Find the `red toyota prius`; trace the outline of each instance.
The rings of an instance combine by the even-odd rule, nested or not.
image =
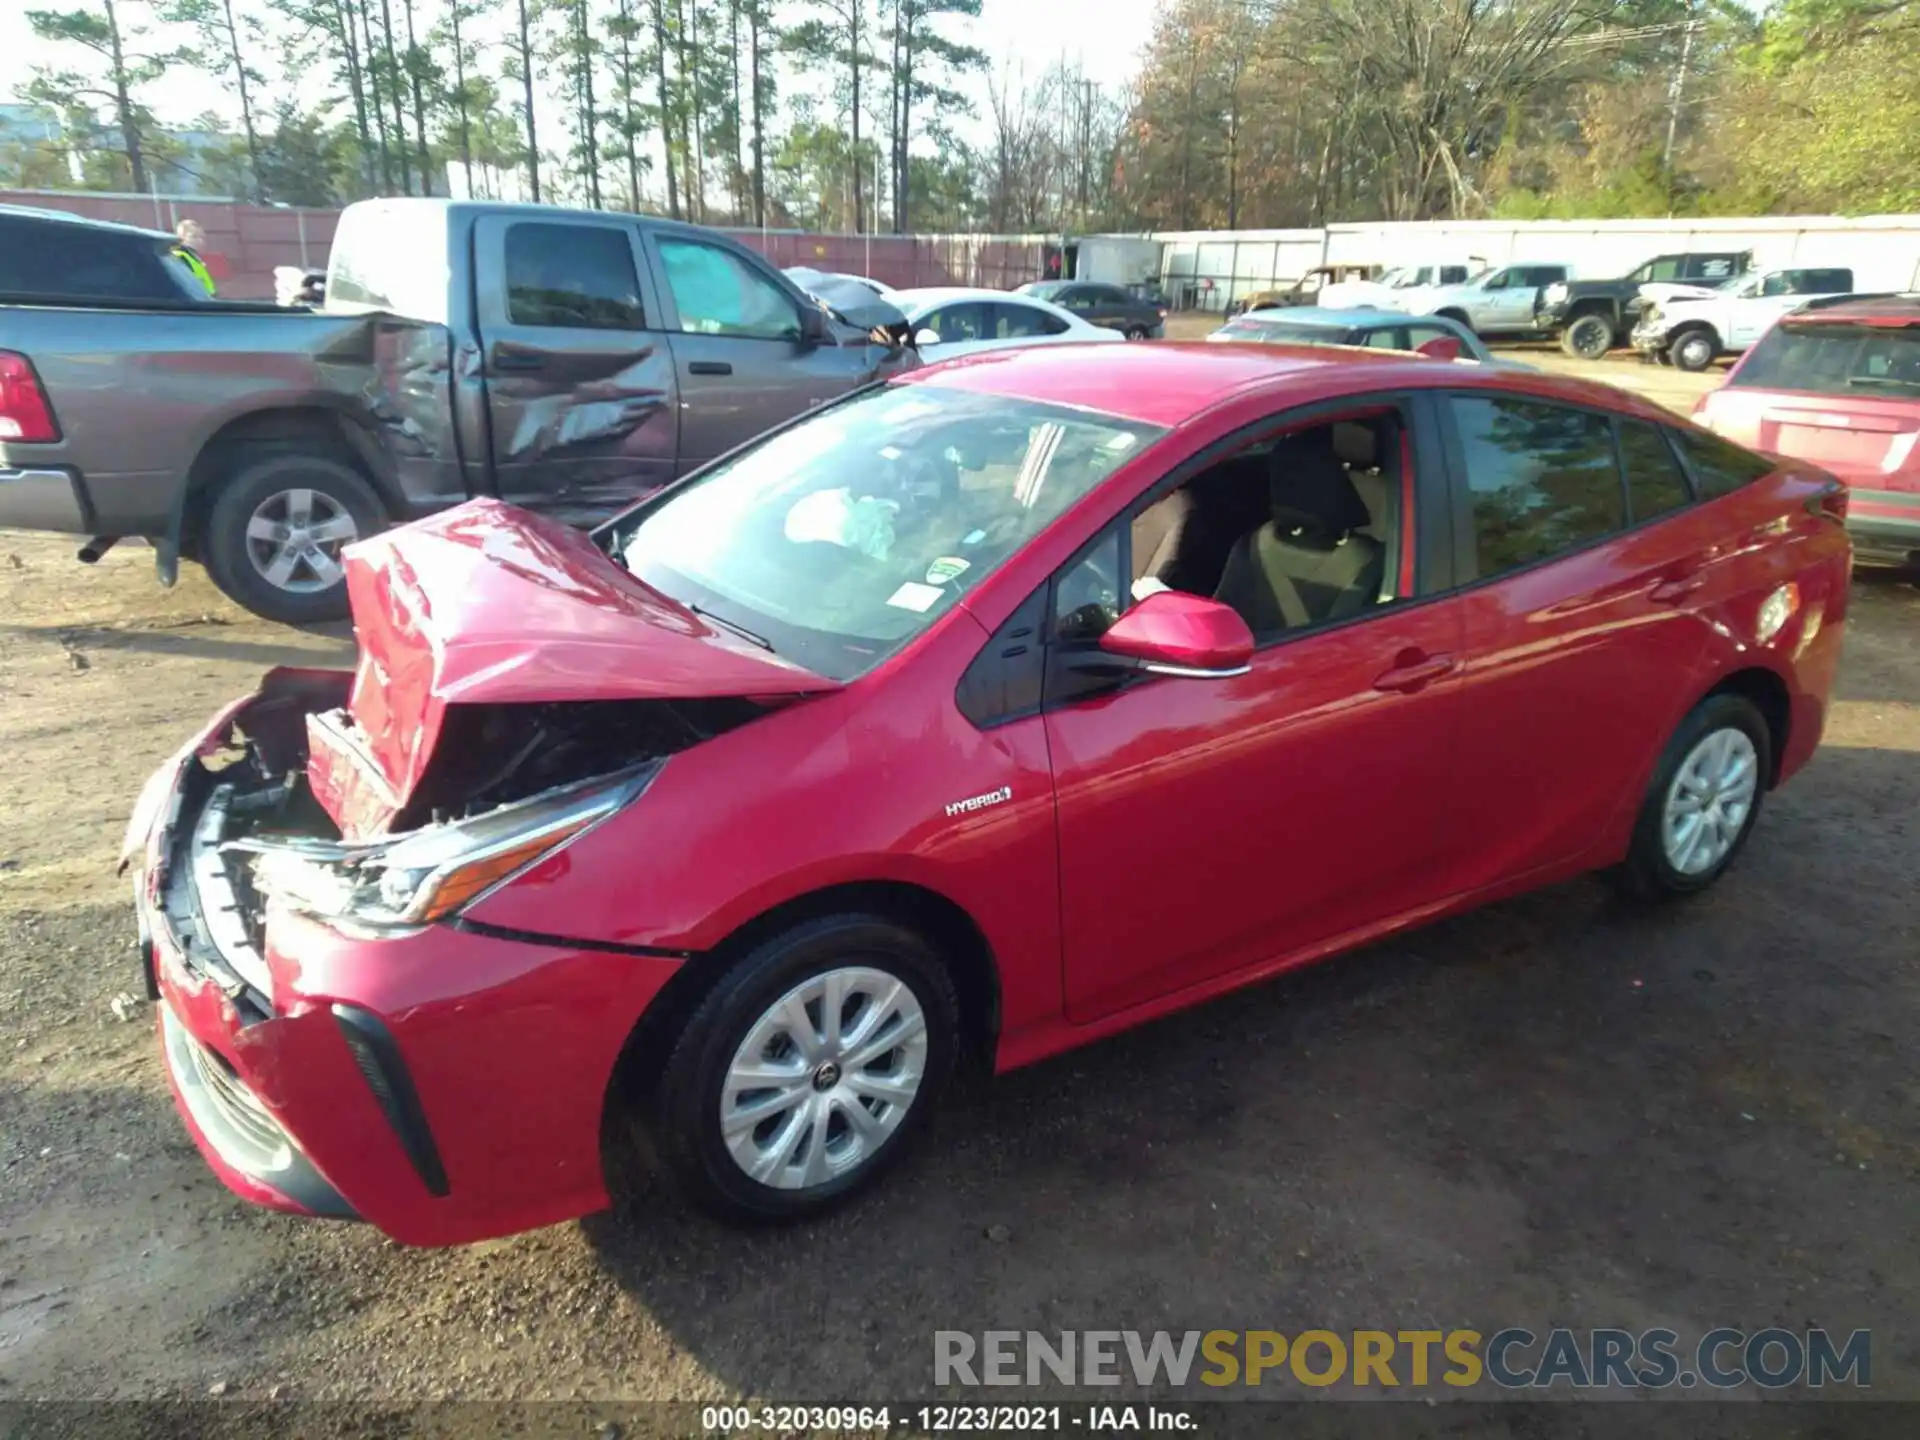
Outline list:
[[[874,1180],[926,1125],[962,1052],[1010,1069],[1447,912],[1605,867],[1647,897],[1684,895],[1712,884],[1746,843],[1766,792],[1799,770],[1817,746],[1842,640],[1850,560],[1842,488],[1816,468],[1763,458],[1608,387],[1380,352],[1201,345],[1015,349],[928,368],[845,398],[759,439],[587,535],[487,499],[387,533],[347,552],[361,660],[355,674],[282,670],[219,715],[148,782],[129,830],[143,949],[177,1106],[210,1164],[236,1193],[277,1209],[363,1219],[411,1244],[468,1242],[597,1210],[631,1138],[694,1200],[743,1220],[808,1215]]]

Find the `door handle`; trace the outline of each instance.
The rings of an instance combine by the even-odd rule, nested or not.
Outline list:
[[[733,374],[733,367],[729,362],[719,361],[693,360],[688,363],[688,371],[690,375],[703,376],[726,376]]]
[[[1655,585],[1648,593],[1648,599],[1656,603],[1667,604],[1681,603],[1701,588],[1704,579],[1696,573],[1669,578]]]
[[[1454,656],[1444,654],[1428,656],[1421,652],[1415,651],[1402,655],[1394,667],[1381,674],[1373,683],[1375,689],[1388,692],[1409,693],[1416,692],[1435,680],[1444,677],[1458,668],[1458,661]]]
[[[534,372],[544,368],[546,361],[545,356],[536,351],[515,349],[496,348],[491,358],[491,368],[498,372]]]

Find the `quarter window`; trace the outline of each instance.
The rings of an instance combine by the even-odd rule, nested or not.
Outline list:
[[[645,319],[629,236],[625,230],[608,226],[531,222],[510,225],[504,238],[509,320],[518,325],[600,329],[645,329]]]
[[[1619,432],[1621,459],[1626,477],[1631,517],[1637,522],[1683,507],[1691,500],[1687,481],[1660,427],[1645,421],[1621,420]]]
[[[682,330],[694,334],[795,341],[802,337],[798,312],[787,294],[737,254],[704,242],[662,238],[657,247]]]
[[[1691,429],[1676,429],[1672,433],[1694,481],[1695,488],[1703,499],[1712,499],[1728,494],[1771,472],[1771,463],[1716,435]]]
[[[1449,402],[1461,445],[1470,495],[1479,574],[1484,577],[1519,568],[1592,542],[1623,527],[1625,516],[1610,420],[1596,413],[1506,397],[1454,396]]]

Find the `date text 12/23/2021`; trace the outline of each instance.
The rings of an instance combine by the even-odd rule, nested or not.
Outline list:
[[[824,1433],[847,1435],[880,1435],[895,1431],[933,1435],[951,1433],[1024,1433],[1057,1434],[1079,1430],[1097,1434],[1129,1431],[1192,1432],[1200,1427],[1192,1412],[1176,1406],[1125,1403],[1064,1405],[997,1405],[965,1403],[899,1406],[819,1405],[748,1405],[703,1407],[701,1418],[703,1432],[722,1435]]]

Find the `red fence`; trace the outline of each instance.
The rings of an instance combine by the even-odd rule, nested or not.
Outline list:
[[[65,192],[0,190],[0,203],[46,208],[172,232],[183,219],[195,220],[207,236],[203,251],[224,298],[273,299],[275,266],[325,267],[339,212],[180,198]],[[1045,241],[1040,237],[972,236],[818,235],[799,232],[738,229],[724,232],[782,267],[802,265],[825,271],[862,274],[896,287],[962,285],[1007,289],[1043,277]]]

